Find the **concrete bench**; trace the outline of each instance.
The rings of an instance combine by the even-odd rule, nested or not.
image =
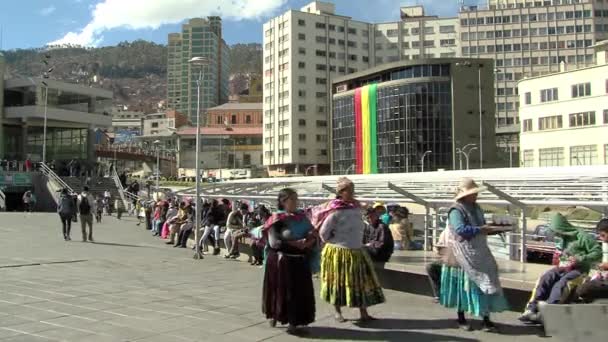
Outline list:
[[[561,341],[576,342],[603,342],[608,341],[608,329],[605,324],[608,324],[608,303],[598,303],[589,304],[577,304],[563,305],[541,304],[539,308],[543,318],[545,334]]]

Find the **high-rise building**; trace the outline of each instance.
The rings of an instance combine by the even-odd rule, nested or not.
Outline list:
[[[486,7],[463,6],[459,12],[461,56],[467,57],[490,58],[495,60],[496,120],[497,145],[502,150],[518,154],[520,123],[518,113],[520,105],[517,89],[517,82],[525,78],[558,72],[562,63],[566,64],[568,68],[579,68],[594,65],[594,52],[591,46],[597,42],[608,38],[608,2],[593,0],[553,0],[549,1],[511,0],[489,0]]]
[[[186,114],[192,122],[196,124],[197,99],[197,81],[199,77],[199,72],[202,67],[201,102],[200,113],[205,113],[206,109],[220,105],[228,101],[229,91],[228,87],[229,71],[229,49],[222,36],[222,26],[221,17],[214,17],[190,19],[187,23],[182,26],[182,33],[169,33],[168,40],[167,88],[168,108]],[[203,66],[192,66],[187,62],[194,57],[206,57],[209,63]],[[201,120],[206,116],[202,115]]]
[[[358,21],[335,13],[334,4],[315,1],[298,10],[290,10],[264,24],[263,52],[264,116],[264,163],[268,168],[270,175],[326,173],[330,171],[329,150],[329,132],[328,117],[331,110],[331,89],[332,79],[376,66],[385,63],[411,59],[439,57],[452,57],[458,54],[457,18],[439,18],[425,15],[422,6],[405,7],[401,9],[401,20],[393,23],[374,24]]]

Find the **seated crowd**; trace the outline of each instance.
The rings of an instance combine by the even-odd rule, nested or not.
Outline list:
[[[199,230],[200,236],[198,243],[203,252],[208,252],[211,248],[213,256],[220,254],[220,243],[222,238],[227,251],[223,258],[236,259],[240,257],[240,246],[245,240],[249,242],[250,259],[251,265],[262,265],[266,243],[261,228],[271,214],[270,210],[263,205],[252,207],[245,202],[232,202],[227,199],[213,200],[202,202]],[[377,262],[387,262],[395,250],[406,250],[421,249],[421,244],[414,241],[413,226],[408,218],[409,214],[408,208],[390,204],[387,208],[382,202],[366,208],[362,214],[366,224],[363,243],[371,258]],[[134,205],[138,218],[138,226],[142,225],[154,235],[167,240],[166,244],[181,248],[187,248],[188,239],[194,234],[195,205],[191,199],[178,200],[175,196],[167,199],[151,200],[142,200]]]

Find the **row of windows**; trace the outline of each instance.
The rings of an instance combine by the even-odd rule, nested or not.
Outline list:
[[[514,58],[496,59],[495,62],[495,66],[498,67],[526,66],[529,65],[541,65],[558,64],[563,61],[569,64],[577,64],[592,63],[594,58],[594,54],[590,54],[586,55],[555,56],[533,57]]]
[[[592,126],[596,124],[596,111],[586,111],[588,112],[572,113],[568,115],[569,121],[569,127],[579,127]],[[563,128],[563,123],[561,114],[554,116],[542,117],[538,119],[538,131],[553,129],[558,129]],[[532,119],[525,119],[522,123],[522,128],[523,132],[533,131],[532,123]],[[608,109],[603,111],[603,123],[608,125]]]
[[[531,22],[537,22],[559,20],[563,20],[579,18],[591,18],[592,14],[591,10],[578,10],[576,11],[570,11],[550,13],[525,14],[521,15],[493,16],[476,18],[462,19],[460,21],[461,26],[489,25],[496,24],[520,23]],[[596,11],[596,14],[603,14]],[[607,10],[605,14],[608,14]]]
[[[462,55],[502,52],[533,51],[542,50],[564,49],[581,48],[593,46],[593,40],[566,40],[568,41],[533,43],[489,45],[462,47]]]
[[[584,97],[592,95],[592,90],[590,81],[585,83],[576,84],[571,86],[571,98],[577,98]],[[542,89],[540,92],[540,102],[542,103],[555,101],[559,101],[559,95],[558,88],[549,88],[547,89]],[[531,92],[526,92],[524,95],[524,100],[526,105],[532,104],[532,96]],[[606,88],[605,90],[608,94],[608,80],[606,80]]]
[[[518,37],[539,36],[563,34],[586,33],[592,32],[592,24],[587,24],[585,25],[574,25],[550,27],[544,27],[525,29],[499,30],[495,31],[466,32],[461,33],[461,40],[465,41],[474,40]]]
[[[573,166],[586,165],[596,165],[602,161],[598,160],[598,145],[580,145],[569,147],[570,156],[569,165]],[[554,147],[552,148],[542,148],[538,150],[539,156],[539,167],[565,166],[564,147]],[[522,166],[527,167],[534,167],[534,150],[528,149],[523,151]],[[608,165],[608,144],[603,145],[604,163]]]

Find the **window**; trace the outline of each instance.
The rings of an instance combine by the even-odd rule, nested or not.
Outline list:
[[[323,85],[327,84],[327,79],[325,78],[316,78],[316,84]]]
[[[440,41],[440,45],[441,47],[454,46],[455,44],[455,39],[441,39]]]
[[[357,43],[352,41],[348,41],[347,44],[348,47],[356,48],[357,47]]]
[[[315,56],[322,57],[326,57],[326,51],[320,50],[316,50],[315,54],[317,55]]]
[[[244,154],[243,157],[243,164],[246,165],[251,165],[251,155],[249,154]]]
[[[585,165],[594,165],[597,161],[597,145],[582,145],[580,146],[574,146],[570,147],[570,166]]]
[[[317,64],[316,66],[316,70],[320,71],[324,71],[327,70],[327,65],[323,64]]]
[[[328,28],[330,31],[335,31],[336,28],[335,25],[330,24],[329,23]]]
[[[357,30],[354,28],[348,28],[348,33],[351,34],[357,34]]]
[[[523,132],[527,132],[532,131],[532,119],[524,119],[522,123]]]
[[[317,120],[316,123],[316,127],[327,127],[327,121],[323,120]]]
[[[298,105],[298,111],[301,112],[305,112],[306,110],[306,105]]]
[[[534,150],[524,150],[523,153],[523,167],[533,167],[534,165]]]
[[[576,98],[580,97],[589,96],[591,95],[591,85],[588,81],[588,83],[584,83],[578,84],[572,86],[572,98]]]
[[[306,77],[304,76],[299,76],[298,78],[298,82],[301,83],[306,83]]]
[[[300,148],[298,151],[299,155],[302,156],[306,156],[307,154],[307,150],[303,148]]]
[[[387,37],[397,37],[398,35],[399,30],[395,29],[390,29],[388,30],[387,31]]]
[[[298,125],[301,127],[305,127],[306,125],[306,120],[304,119],[299,119],[298,121]]]
[[[539,167],[564,166],[564,147],[558,148],[549,148],[539,149]]]
[[[325,29],[326,27],[325,23],[321,23],[317,22],[316,24],[315,22],[315,27],[318,29]]]
[[[335,38],[329,38],[328,40],[329,44],[335,45],[336,41]]]
[[[440,33],[454,33],[455,31],[455,27],[454,25],[451,25],[447,26],[440,26],[439,29]]]
[[[316,36],[316,42],[319,43],[325,43],[327,42],[327,38],[322,36]]]
[[[298,90],[298,96],[301,97],[306,97],[306,91],[304,90]]]
[[[305,34],[303,33],[299,33],[298,35],[298,39],[301,40],[305,40],[306,38]]]
[[[298,21],[298,25],[301,26],[305,26],[305,20],[299,19]]]
[[[157,128],[159,127],[159,123],[157,122],[152,122],[151,127],[153,128]]]
[[[316,98],[323,98],[327,97],[327,93],[323,92],[316,92]]]
[[[284,156],[289,156],[289,149],[287,148],[283,149],[280,149],[279,151],[279,155]]]
[[[570,127],[579,127],[595,125],[595,111],[591,111],[587,112],[575,113],[569,115],[569,123]]]
[[[299,134],[298,135],[298,140],[301,141],[306,141],[306,134],[301,133]]]
[[[298,64],[298,68],[300,69],[304,69],[306,66],[305,62],[299,62]]]
[[[558,100],[558,88],[549,88],[551,89],[547,89],[541,90],[541,102],[545,102],[556,101]]]
[[[525,103],[526,105],[530,105],[531,103],[531,92],[526,92],[525,95]]]
[[[252,122],[252,118],[251,115],[246,115],[246,122],[244,123],[249,124],[253,123]]]
[[[603,111],[603,122],[604,124],[608,124],[608,109],[607,109]]]
[[[555,116],[543,117],[538,119],[538,129],[541,130],[558,129],[563,127],[562,122],[562,117],[561,115],[559,116]]]
[[[424,33],[430,35],[430,34],[434,34],[434,27],[425,27],[424,29]]]

